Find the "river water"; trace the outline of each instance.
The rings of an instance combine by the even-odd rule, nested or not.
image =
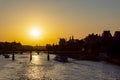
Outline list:
[[[24,53],[23,55],[19,54],[15,55],[15,61],[12,61],[11,58],[7,59],[5,59],[1,54],[0,57],[0,80],[120,80],[120,66],[119,66],[104,62],[100,62],[86,61],[78,61],[73,59],[69,59],[69,63],[63,63],[55,61],[54,60],[55,55],[50,55],[50,61],[47,61],[47,55],[43,53],[41,53],[38,55],[35,53],[34,52],[32,58],[33,58],[31,62],[29,60],[29,55]]]

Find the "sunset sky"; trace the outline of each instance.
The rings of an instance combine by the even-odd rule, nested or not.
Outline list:
[[[15,41],[20,42],[25,45],[27,44],[30,45],[44,45],[48,43],[57,43],[60,37],[69,39],[69,36],[74,35],[75,38],[81,39],[88,35],[90,33],[100,34],[104,31],[102,30],[110,30],[112,34],[116,31],[120,30],[120,0],[0,0],[0,41]],[[35,29],[40,30],[37,32],[34,33],[36,34],[40,34],[35,36],[33,31]]]

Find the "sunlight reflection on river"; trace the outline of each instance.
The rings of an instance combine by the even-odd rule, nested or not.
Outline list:
[[[26,68],[26,73],[27,79],[33,79],[46,80],[51,80],[49,76],[48,78],[47,75],[46,75],[48,71],[46,71],[50,68],[47,68],[51,66],[48,66],[48,61],[46,59],[46,55],[44,54],[39,54],[39,55],[35,53],[34,52],[32,56],[32,60],[31,63],[33,64],[28,65]]]
[[[39,54],[39,56],[37,53],[33,53],[32,58],[31,64],[32,63],[38,65],[44,65],[46,61],[45,57],[43,57],[47,55],[43,54]]]
[[[33,55],[32,57],[32,61],[31,62],[35,64],[42,64],[41,57],[42,56],[37,55]]]

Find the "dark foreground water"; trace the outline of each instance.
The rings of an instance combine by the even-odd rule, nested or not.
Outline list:
[[[47,61],[47,57],[46,54],[42,53],[38,55],[34,53],[33,54],[33,59],[30,63],[29,59],[29,55],[27,54],[19,55],[21,54],[14,55],[16,56],[16,60],[13,62],[12,60],[11,62],[11,58],[7,59],[3,59],[5,58],[1,55],[0,56],[0,80],[120,80],[120,66],[113,65],[105,62],[101,62],[83,61],[79,61],[71,59],[68,60],[71,62],[67,63],[63,63],[55,61],[52,59],[56,56],[53,55],[50,55],[51,59],[50,61]]]

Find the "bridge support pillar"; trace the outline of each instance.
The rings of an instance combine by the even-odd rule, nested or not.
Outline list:
[[[48,62],[50,60],[50,56],[48,52],[47,58]]]
[[[30,52],[30,62],[32,59],[32,52]]]
[[[13,51],[12,56],[12,61],[14,61],[15,60],[15,56]]]
[[[38,56],[39,55],[39,51],[37,51]]]

